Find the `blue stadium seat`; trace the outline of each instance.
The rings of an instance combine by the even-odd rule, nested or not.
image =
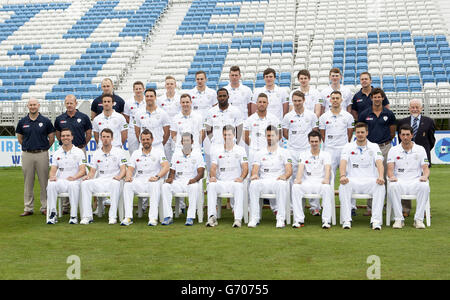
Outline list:
[[[383,90],[386,92],[395,92],[395,87],[393,83],[383,83]]]

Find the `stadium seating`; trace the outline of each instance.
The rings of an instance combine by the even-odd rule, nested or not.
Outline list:
[[[361,72],[370,71],[374,79],[374,85],[382,87],[394,100],[398,94],[432,91],[424,85],[435,84],[434,92],[447,92],[450,79],[450,50],[445,22],[436,2],[431,0],[367,1],[351,0],[171,0],[140,0],[86,1],[62,0],[43,2],[12,0],[0,7],[0,101],[24,100],[31,95],[51,101],[62,100],[67,93],[73,93],[80,99],[91,100],[101,92],[99,84],[104,77],[111,77],[120,93],[131,95],[133,80],[141,80],[159,89],[163,88],[165,75],[175,76],[181,88],[188,89],[195,85],[194,73],[203,69],[208,75],[208,86],[215,88],[227,85],[229,68],[233,65],[240,65],[244,84],[252,88],[263,86],[262,72],[269,66],[277,71],[277,84],[288,89],[296,88],[298,84],[295,79],[298,69],[307,68],[311,73],[311,85],[321,89],[328,85],[328,70],[333,67],[341,68],[344,76],[343,83],[357,89]]]
[[[69,91],[81,99],[93,99],[101,92],[99,84],[104,77],[109,77],[117,84],[130,62],[136,56],[144,41],[167,8],[168,0],[148,0],[142,1],[118,0],[116,1],[71,1],[43,3],[23,3],[4,5],[0,8],[0,13],[7,15],[0,25],[0,78],[2,82],[0,89],[0,100],[19,100],[32,94],[41,99],[62,100]]]

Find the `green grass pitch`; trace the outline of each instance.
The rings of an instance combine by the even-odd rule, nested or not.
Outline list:
[[[108,225],[106,215],[87,226],[69,225],[67,214],[55,226],[45,225],[45,217],[38,212],[40,201],[35,201],[35,215],[28,217],[19,217],[23,210],[23,178],[20,168],[0,168],[0,279],[67,279],[66,273],[71,264],[66,263],[70,255],[77,255],[81,262],[81,279],[225,279],[367,279],[366,273],[371,264],[366,262],[369,256],[376,255],[380,258],[381,279],[450,279],[449,231],[450,227],[450,207],[449,203],[450,187],[450,167],[434,166],[431,170],[431,196],[432,226],[424,230],[418,230],[412,227],[413,217],[407,218],[405,228],[400,230],[384,227],[380,232],[369,229],[369,218],[362,216],[364,209],[359,209],[351,230],[343,230],[341,226],[334,226],[329,230],[320,229],[321,219],[307,214],[304,228],[294,229],[289,226],[283,229],[275,229],[275,217],[268,209],[264,210],[261,226],[252,229],[245,226],[237,229],[231,227],[233,218],[230,210],[223,210],[223,216],[217,228],[208,228],[196,222],[192,228],[184,226],[185,216],[181,215],[172,226],[147,227],[147,218],[138,219],[130,226]],[[37,186],[34,195],[40,197]],[[339,221],[339,208],[336,215]]]

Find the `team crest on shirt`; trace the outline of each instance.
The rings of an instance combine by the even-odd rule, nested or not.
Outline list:
[[[80,123],[81,121],[80,117],[79,119],[78,117],[77,122]]]
[[[40,128],[41,127],[43,126],[43,125],[42,121],[41,123],[38,124]]]
[[[388,117],[386,116],[384,116],[383,119],[385,121],[387,121]]]

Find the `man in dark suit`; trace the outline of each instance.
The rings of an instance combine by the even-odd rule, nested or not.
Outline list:
[[[428,158],[430,168],[431,166],[431,155],[430,153],[433,148],[435,144],[435,125],[434,120],[428,117],[422,115],[423,106],[421,99],[411,99],[409,105],[409,110],[411,115],[409,117],[399,120],[397,128],[400,128],[401,125],[406,124],[410,125],[413,129],[413,140],[415,143],[424,147]],[[404,217],[409,216],[410,211],[411,207],[411,201],[407,200],[402,200],[403,211]],[[401,142],[399,134],[399,143]]]

